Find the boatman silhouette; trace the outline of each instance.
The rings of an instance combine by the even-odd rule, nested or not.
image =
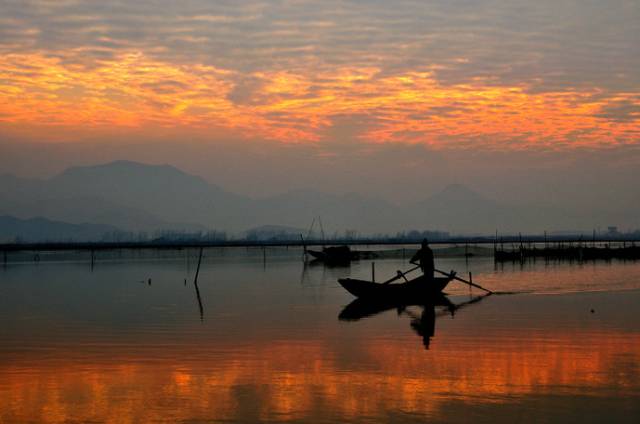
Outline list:
[[[434,280],[434,272],[435,268],[434,261],[434,257],[432,249],[428,246],[428,240],[425,238],[422,242],[421,247],[411,259],[410,263],[415,265],[419,265],[421,269],[425,276],[430,280]]]

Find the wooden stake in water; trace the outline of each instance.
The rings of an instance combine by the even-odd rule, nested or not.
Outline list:
[[[200,249],[199,256],[196,273],[194,279],[194,284],[196,292],[198,302],[201,321],[203,321],[203,307],[201,299],[197,280],[198,280],[199,273],[202,259],[203,255],[203,248],[201,247]]]
[[[372,262],[371,266],[372,272],[372,281],[375,282],[375,262]]]

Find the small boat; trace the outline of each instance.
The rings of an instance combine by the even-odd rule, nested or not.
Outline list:
[[[324,248],[320,251],[308,249],[304,251],[314,258],[314,260],[324,262],[328,264],[347,264],[353,261],[364,259],[375,259],[379,257],[378,253],[371,251],[358,251],[352,250],[347,246],[333,246]]]
[[[348,263],[357,258],[348,246],[336,246],[334,247],[328,247],[324,248],[320,251],[311,250],[307,249],[306,252],[314,258],[314,259],[328,263]]]
[[[423,300],[440,295],[444,289],[454,278],[454,275],[443,277],[437,277],[430,279],[424,275],[415,278],[405,283],[393,284],[387,284],[349,278],[339,279],[338,282],[351,294],[359,298],[376,299],[374,298],[395,300],[404,299]]]

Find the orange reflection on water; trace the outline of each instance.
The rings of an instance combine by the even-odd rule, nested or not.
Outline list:
[[[338,421],[366,416],[382,418],[387,411],[404,411],[429,417],[443,417],[445,405],[453,401],[472,403],[498,403],[537,394],[559,394],[622,395],[639,392],[632,366],[640,360],[640,335],[611,330],[533,331],[526,334],[496,330],[480,336],[464,329],[452,328],[441,336],[436,336],[431,352],[423,350],[419,338],[407,332],[398,344],[381,339],[355,341],[346,347],[325,340],[261,342],[245,350],[224,350],[216,343],[176,348],[156,348],[138,356],[128,356],[114,346],[81,361],[71,360],[73,349],[57,354],[55,359],[34,354],[13,358],[0,364],[0,421],[38,421],[55,423],[68,421],[141,422],[198,419],[259,420],[310,420],[330,416]]]

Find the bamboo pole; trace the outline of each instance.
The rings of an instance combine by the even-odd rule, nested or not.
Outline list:
[[[199,309],[201,321],[203,321],[203,307],[199,290],[198,283],[198,278],[202,259],[203,255],[203,248],[201,247],[200,249],[199,256],[196,273],[194,279],[194,283]]]

